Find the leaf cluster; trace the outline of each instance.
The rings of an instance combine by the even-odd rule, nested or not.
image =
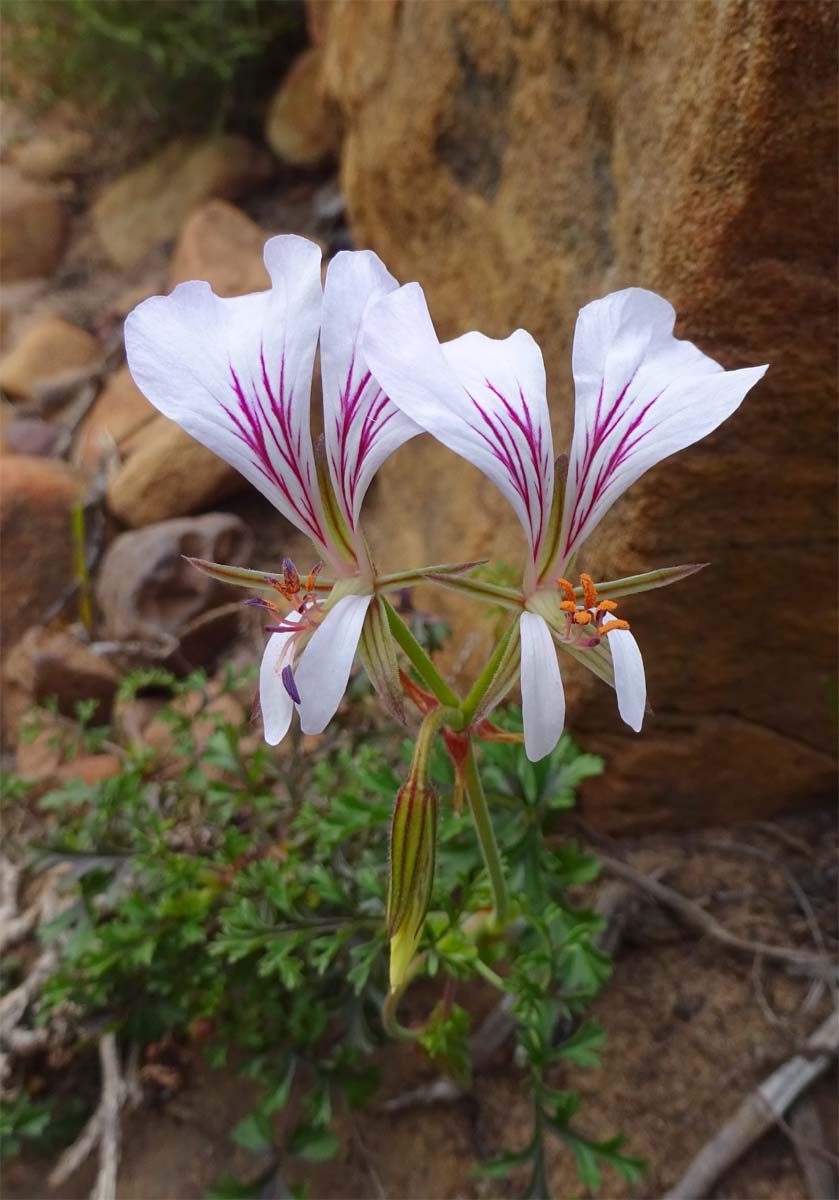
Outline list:
[[[204,128],[232,113],[254,110],[259,99],[281,78],[283,65],[303,41],[302,5],[274,0],[166,0],[163,4],[141,0],[63,0],[59,3],[34,3],[29,0],[9,0],[4,7],[6,87],[32,97],[40,107],[67,99],[108,125],[151,123],[166,129]]]
[[[147,1048],[174,1042],[201,1048],[216,1067],[228,1062],[261,1084],[263,1099],[232,1133],[242,1147],[255,1151],[282,1144],[283,1152],[311,1162],[332,1156],[339,1146],[333,1120],[336,1104],[363,1104],[375,1086],[374,1052],[380,1040],[379,1010],[388,985],[384,912],[391,809],[413,747],[394,733],[382,738],[361,725],[334,726],[317,756],[304,753],[298,736],[281,758],[255,743],[249,726],[235,727],[214,714],[206,679],[199,673],[181,682],[157,669],[122,682],[124,700],[150,689],[171,698],[156,718],[168,726],[178,770],[166,772],[148,746],[124,746],[122,772],[94,786],[70,782],[37,798],[47,832],[38,850],[39,865],[65,864],[74,901],[40,937],[60,937],[60,966],[46,983],[37,1019],[44,1023],[67,1010],[78,1014],[80,1028],[115,1027],[123,1041]],[[609,962],[596,946],[599,918],[568,905],[567,888],[593,879],[597,865],[571,840],[549,849],[542,834],[572,806],[578,784],[603,768],[565,737],[551,757],[534,766],[516,744],[482,744],[481,765],[518,915],[512,939],[467,936],[468,919],[490,906],[489,887],[469,816],[443,803],[435,883],[422,949],[426,973],[443,982],[443,996],[420,1037],[428,1054],[465,1086],[470,1080],[469,1014],[450,997],[461,981],[483,979],[511,995],[534,1100],[534,1133],[525,1155],[537,1174],[546,1130],[560,1134],[572,1149],[589,1188],[603,1162],[629,1173],[617,1143],[589,1141],[571,1125],[576,1096],[556,1089],[557,1070],[595,1065],[603,1034],[582,1014],[609,974]],[[432,756],[433,779],[444,798],[453,794],[453,769],[441,743]],[[5,803],[25,806],[32,801],[13,780]],[[112,734],[83,725],[75,743]],[[204,697],[197,711],[178,702],[197,690]],[[499,720],[520,729],[520,715],[513,710]],[[196,732],[209,717],[215,725],[208,739]],[[37,1134],[37,1114],[17,1122]],[[241,690],[243,680],[230,674],[225,687]]]

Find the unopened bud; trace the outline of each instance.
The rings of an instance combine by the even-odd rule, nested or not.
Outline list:
[[[431,896],[435,864],[438,800],[436,792],[428,781],[424,770],[413,769],[409,780],[399,791],[394,812],[391,835],[390,872],[387,913],[388,932],[390,939],[390,984],[393,991],[403,984],[420,939]]]

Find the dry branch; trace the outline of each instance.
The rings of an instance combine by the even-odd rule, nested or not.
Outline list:
[[[604,869],[634,885],[676,914],[687,926],[713,939],[731,950],[751,956],[760,955],[765,959],[792,965],[798,973],[826,977],[837,972],[836,964],[828,958],[805,951],[742,938],[728,930],[709,913],[680,893],[622,861],[599,852],[600,862]]]
[[[99,1041],[102,1090],[99,1105],[74,1143],[64,1151],[48,1179],[49,1187],[56,1188],[65,1183],[79,1168],[98,1145],[99,1149],[99,1169],[90,1200],[114,1200],[121,1141],[120,1111],[128,1096],[128,1089],[120,1071],[116,1039],[114,1033],[106,1033]]]
[[[795,1105],[789,1118],[789,1135],[809,1190],[812,1200],[829,1200],[837,1194],[836,1183],[835,1160],[825,1146],[825,1135],[815,1103],[810,1097],[804,1097]]]
[[[808,1058],[798,1054],[787,1061],[746,1097],[736,1112],[703,1148],[691,1163],[681,1180],[665,1195],[664,1200],[700,1200],[708,1195],[718,1179],[769,1129],[774,1126],[790,1106],[827,1068],[839,1049],[839,1013],[834,1011],[807,1041]]]

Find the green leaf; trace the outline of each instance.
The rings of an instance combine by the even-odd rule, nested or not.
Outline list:
[[[269,1118],[265,1112],[258,1110],[237,1123],[232,1132],[232,1137],[235,1142],[244,1149],[256,1153],[261,1153],[273,1145],[273,1132]]]
[[[298,1157],[310,1162],[323,1162],[332,1159],[336,1154],[340,1147],[339,1139],[331,1130],[309,1125],[298,1125],[288,1142],[288,1151]]]
[[[556,1056],[571,1062],[578,1066],[597,1068],[600,1064],[599,1051],[602,1049],[606,1036],[602,1027],[593,1020],[587,1020],[582,1023],[575,1032],[558,1047],[555,1052]]]

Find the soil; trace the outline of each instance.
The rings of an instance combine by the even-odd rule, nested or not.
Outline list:
[[[616,956],[614,977],[594,1009],[609,1035],[600,1069],[565,1071],[554,1083],[582,1092],[581,1128],[592,1137],[625,1132],[631,1152],[647,1159],[648,1175],[633,1188],[609,1173],[601,1196],[658,1198],[678,1180],[697,1151],[735,1111],[742,1098],[796,1051],[829,1011],[827,990],[752,957],[735,955],[709,939],[698,940],[656,907],[644,907],[630,922]],[[199,1200],[225,1176],[253,1181],[253,1196],[280,1197],[303,1184],[311,1198],[443,1200],[520,1196],[524,1179],[497,1181],[474,1176],[474,1164],[527,1141],[530,1117],[523,1079],[508,1045],[478,1077],[470,1093],[451,1103],[415,1106],[394,1115],[382,1111],[383,1103],[434,1079],[434,1070],[422,1053],[401,1043],[386,1046],[379,1055],[381,1085],[368,1109],[339,1114],[341,1150],[335,1161],[317,1166],[292,1160],[277,1163],[247,1153],[230,1141],[230,1131],[255,1103],[254,1087],[231,1071],[214,1072],[196,1055],[188,1065],[182,1087],[167,1102],[144,1106],[126,1118],[118,1194],[121,1200]],[[769,825],[749,825],[686,835],[646,837],[609,844],[609,852],[653,875],[706,906],[728,929],[748,938],[809,949],[817,937],[835,949],[836,838],[832,812],[821,810]],[[808,1200],[809,1193],[788,1129],[768,1133],[722,1180],[712,1195],[740,1200]],[[4,1194],[10,1200],[73,1200],[90,1194],[96,1164],[88,1164],[65,1188],[50,1192],[45,1182],[51,1163],[18,1158],[6,1170]],[[835,1071],[811,1089],[830,1155],[838,1151]],[[554,1196],[581,1195],[574,1162],[560,1144],[549,1149],[549,1176]],[[428,984],[406,997],[404,1018],[419,1021],[435,999]],[[477,990],[459,998],[479,1019],[494,1003],[488,991]]]

